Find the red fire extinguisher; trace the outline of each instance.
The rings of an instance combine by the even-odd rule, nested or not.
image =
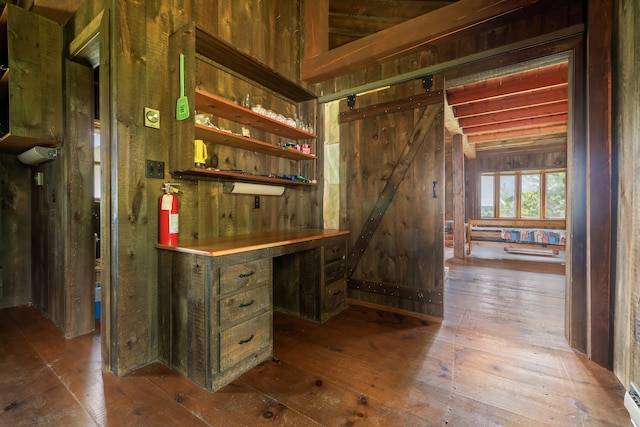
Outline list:
[[[174,184],[165,183],[162,189],[165,193],[159,197],[159,244],[173,246],[178,246],[179,227],[178,199],[175,195],[178,191]]]

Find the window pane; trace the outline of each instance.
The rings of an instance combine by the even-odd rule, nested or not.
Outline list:
[[[546,210],[545,214],[546,218],[565,218],[566,210],[566,172],[559,172],[557,173],[550,173],[546,174]]]
[[[492,218],[495,216],[494,195],[494,175],[481,175],[481,218]]]
[[[515,217],[516,213],[515,198],[515,184],[516,180],[514,175],[500,175],[500,217]]]
[[[532,174],[530,175],[521,175],[521,217],[526,218],[540,218],[540,174]]]

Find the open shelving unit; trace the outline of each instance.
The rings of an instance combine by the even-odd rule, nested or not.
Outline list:
[[[300,162],[317,160],[316,155],[278,145],[217,128],[195,123],[194,117],[175,123],[175,133],[176,146],[170,167],[171,173],[179,178],[230,180],[296,186],[312,186],[317,184],[276,177],[268,174],[260,175],[242,172],[195,167],[193,160],[193,139],[200,139],[207,142]],[[170,43],[172,56],[177,56],[181,52],[185,52],[185,59],[188,69],[194,69],[196,54],[214,62],[295,103],[310,101],[316,98],[311,92],[225,42],[190,23],[171,36]],[[297,141],[315,141],[318,137],[314,134],[258,113],[226,99],[195,87],[195,77],[189,75],[185,80],[185,91],[194,110],[237,123],[247,127],[274,135],[284,140]]]

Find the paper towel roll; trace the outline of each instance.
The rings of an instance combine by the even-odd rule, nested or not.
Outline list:
[[[268,195],[281,196],[284,192],[284,186],[276,186],[259,184],[238,182],[234,182],[230,187],[229,192],[233,194],[239,194],[262,195]]]

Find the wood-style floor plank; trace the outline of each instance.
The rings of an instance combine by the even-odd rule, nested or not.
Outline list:
[[[497,269],[495,261],[489,268],[452,263],[445,287],[445,319],[441,324],[355,305],[322,325],[282,314],[274,313],[274,359],[260,365],[216,393],[210,393],[159,363],[153,363],[124,378],[101,372],[99,334],[91,334],[68,340],[33,307],[0,309],[0,426],[57,425],[68,427],[91,425],[108,426],[251,426],[267,424],[277,426],[592,426],[630,425],[623,403],[624,389],[611,372],[595,364],[568,346],[563,333],[565,279],[563,275],[527,271],[530,267],[511,270]]]

